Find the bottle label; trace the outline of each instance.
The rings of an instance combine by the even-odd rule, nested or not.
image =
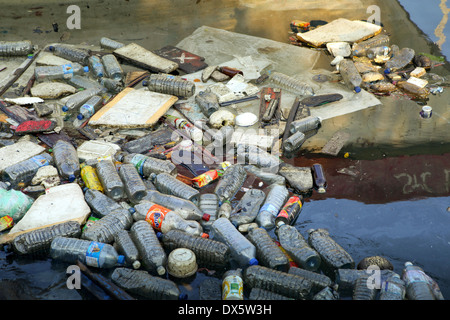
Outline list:
[[[192,179],[194,186],[198,188],[202,188],[202,187],[219,178],[219,174],[217,170],[210,170]]]
[[[300,198],[296,196],[292,197],[289,198],[289,199],[278,214],[277,217],[282,218],[283,218],[289,221],[294,216],[295,212],[296,211],[301,209],[302,208],[302,204]]]
[[[49,161],[44,157],[41,155],[37,155],[39,156],[36,156],[32,158],[31,158],[39,167],[43,167],[44,166],[49,165]]]
[[[88,266],[95,267],[100,267],[100,263],[99,260],[101,251],[104,245],[104,243],[100,243],[98,242],[92,241],[87,250],[86,255],[86,263]]]
[[[143,167],[144,163],[147,159],[147,157],[141,154],[137,154],[132,158],[131,162],[135,167],[140,174],[142,177],[143,175]]]
[[[224,278],[222,285],[222,299],[225,300],[243,300],[243,281],[240,277],[233,275],[231,275]]]
[[[10,228],[14,225],[12,217],[6,215],[0,218],[0,231],[2,231]]]
[[[94,168],[90,166],[84,166],[81,170],[80,175],[87,188],[97,190],[101,192],[105,192],[104,191],[103,187],[96,173]]]
[[[387,281],[385,283],[384,281],[381,288],[382,292],[389,292],[389,293],[400,297],[403,298],[404,294],[404,292],[400,286],[394,283]]]
[[[82,110],[86,110],[87,114],[87,118],[91,118],[89,117],[93,116],[94,112],[94,107],[93,105],[85,104],[80,107],[80,113],[82,113]]]
[[[275,206],[270,203],[267,203],[265,204],[261,207],[260,212],[264,211],[268,211],[269,212],[273,215],[275,216],[279,213],[278,212]]]
[[[146,215],[145,220],[151,224],[153,228],[159,231],[161,231],[161,226],[165,216],[165,215],[172,210],[170,210],[162,206],[155,204],[149,208],[149,209]]]
[[[73,75],[73,68],[71,64],[67,64],[63,65],[63,77],[67,79],[72,77]]]
[[[405,280],[406,278],[406,283],[409,284],[416,282],[428,282],[428,277],[423,271],[417,270],[408,270],[407,272],[406,270],[406,275]]]

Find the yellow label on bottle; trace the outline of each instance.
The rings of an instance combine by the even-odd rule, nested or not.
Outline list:
[[[243,300],[243,281],[239,276],[231,275],[226,277],[225,278],[222,283],[222,300]]]
[[[102,185],[99,179],[95,169],[91,166],[87,165],[85,165],[81,170],[80,174],[84,183],[85,183],[86,187],[90,189],[94,189],[100,191],[100,192],[104,192],[103,186]]]

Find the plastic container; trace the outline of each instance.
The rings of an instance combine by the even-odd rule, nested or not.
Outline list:
[[[172,195],[191,201],[195,204],[198,204],[198,201],[200,192],[190,186],[179,180],[171,174],[165,173],[161,173],[157,174],[151,173],[150,178],[159,192],[167,194]]]
[[[224,273],[222,283],[222,300],[244,300],[244,285],[242,277],[242,269],[237,269],[235,270],[229,270]]]
[[[129,231],[125,230],[121,230],[114,234],[114,247],[116,247],[118,253],[125,256],[125,260],[127,265],[135,269],[139,269],[141,266],[139,259],[139,253],[137,248],[130,236]]]
[[[124,86],[123,85],[122,80],[106,78],[101,78],[100,80],[100,84],[104,87],[110,92],[114,94],[116,94],[123,90]]]
[[[432,288],[430,284],[430,279],[428,275],[424,272],[422,268],[414,265],[410,262],[406,262],[402,274],[402,279],[406,285],[406,297],[410,300],[437,300]]]
[[[227,168],[222,176],[218,182],[214,190],[214,193],[217,194],[221,203],[227,200],[231,201],[240,189],[244,183],[247,177],[247,173],[243,166],[239,164],[233,164]]]
[[[90,78],[86,75],[81,75],[75,74],[77,75],[74,75],[68,79],[67,80],[68,84],[69,84],[78,89],[82,88],[83,89],[100,88],[102,87],[99,82]]]
[[[71,78],[76,75],[83,75],[89,71],[89,67],[84,67],[77,63],[70,63],[72,64],[67,64],[59,66],[37,66],[34,71],[35,78],[36,82],[39,82],[55,80],[67,80]]]
[[[288,272],[289,274],[293,274],[302,277],[306,279],[312,283],[312,294],[315,294],[314,295],[318,293],[325,288],[330,287],[332,287],[334,283],[333,282],[329,277],[323,274],[313,271],[312,271],[297,267],[291,267]]]
[[[286,224],[291,225],[295,224],[297,219],[300,214],[303,207],[303,197],[300,195],[296,195],[289,198],[277,215],[275,219],[275,224],[277,228],[282,224]]]
[[[187,278],[193,275],[197,272],[198,266],[196,261],[196,257],[193,251],[189,249],[185,248],[178,248],[171,251],[168,257],[168,265],[167,270],[170,275],[176,278]]]
[[[373,59],[377,57],[378,56],[388,56],[390,51],[390,48],[387,46],[379,46],[377,47],[371,48],[367,50],[367,54],[366,54],[369,59]]]
[[[300,131],[296,131],[283,142],[283,150],[287,152],[291,152],[291,153],[296,151],[299,150],[302,145],[306,140],[306,137],[304,133]]]
[[[320,117],[312,116],[307,116],[309,117],[302,118],[302,119],[291,122],[289,129],[291,133],[292,134],[296,132],[300,132],[304,133],[309,131],[312,130],[320,128],[321,124],[321,119]]]
[[[334,289],[330,287],[323,288],[320,292],[315,295],[314,294],[313,300],[329,301],[334,300],[340,300],[340,296],[338,292]]]
[[[20,255],[29,255],[33,257],[44,257],[48,256],[53,239],[59,236],[70,238],[79,238],[81,234],[81,227],[79,223],[75,221],[70,221],[43,228],[30,231],[19,235],[15,237],[11,244],[14,252]]]
[[[105,88],[99,87],[94,87],[76,93],[70,96],[62,107],[62,111],[64,112],[81,107],[81,106],[94,96],[99,95],[101,94],[104,89]]]
[[[346,295],[351,297],[354,291],[357,279],[363,276],[368,274],[367,270],[347,269],[337,269],[332,277],[338,287],[338,290],[341,295]],[[390,270],[380,270],[380,277],[381,277],[380,281],[382,282],[389,278],[397,274]]]
[[[36,48],[36,47],[32,45],[31,41],[25,40],[23,41],[0,41],[0,56],[25,56],[32,53]]]
[[[382,46],[386,46],[389,45],[389,36],[386,34],[380,34],[378,35],[358,43],[354,43],[352,47],[352,55],[360,57],[366,55],[367,51],[371,48]]]
[[[305,270],[314,271],[318,270],[321,264],[321,257],[314,249],[310,247],[305,239],[297,229],[293,226],[286,224],[282,224],[276,229],[276,234],[281,246],[287,253],[292,259],[295,263]]]
[[[245,224],[250,223],[254,221],[265,199],[266,195],[262,190],[258,189],[251,189],[245,192],[245,193],[238,203],[234,208],[230,216],[230,220],[235,227]]]
[[[89,206],[94,214],[100,217],[100,218],[106,215],[115,210],[121,209],[122,208],[119,203],[114,200],[98,190],[94,189],[86,189],[84,196],[86,202]]]
[[[52,240],[50,248],[50,255],[52,259],[74,264],[79,260],[88,266],[98,268],[112,268],[120,266],[124,263],[124,256],[118,254],[112,245],[81,239],[57,236]]]
[[[167,173],[176,176],[177,174],[177,169],[175,165],[169,160],[163,160],[137,153],[130,153],[132,154],[120,155],[118,160],[124,163],[129,163],[133,164],[141,176],[145,177],[149,177],[153,173],[157,174],[162,173]]]
[[[180,248],[186,248],[193,251],[195,254],[197,262],[200,266],[205,266],[211,268],[223,269],[229,266],[230,250],[226,244],[218,241],[189,234],[180,230],[170,230],[160,236],[165,249],[171,251]]]
[[[275,220],[277,215],[289,196],[289,192],[285,185],[274,184],[269,186],[269,191],[264,202],[264,203],[260,209],[258,214],[255,220],[259,226],[269,230],[275,227]]]
[[[404,300],[406,295],[405,282],[401,279],[399,275],[396,274],[389,277],[382,282],[380,292],[379,300]]]
[[[284,89],[293,93],[303,96],[309,96],[314,95],[314,91],[311,86],[297,79],[291,77],[282,73],[276,72],[272,72],[269,78],[269,80],[273,86],[279,87],[280,89]]]
[[[413,49],[409,48],[402,48],[399,52],[399,53],[394,56],[388,61],[385,64],[385,74],[390,73],[403,68],[412,62],[413,59],[415,55],[415,51]]]
[[[209,91],[200,91],[195,97],[195,101],[200,108],[202,112],[205,116],[209,117],[215,112],[219,110],[220,106],[218,102],[218,100],[217,95]]]
[[[426,119],[431,118],[432,114],[432,110],[431,106],[423,106],[421,111],[420,114],[422,118]]]
[[[268,268],[263,266],[255,265],[256,266],[251,266],[245,269],[244,274],[244,282],[248,287],[253,288],[257,287],[266,290],[271,291],[296,300],[306,300],[311,298],[312,287],[312,283],[302,277],[284,272]]]
[[[226,200],[220,205],[219,210],[217,216],[219,218],[225,218],[229,219],[231,214],[232,209],[233,209],[230,201],[228,200]]]
[[[219,200],[218,196],[214,193],[202,193],[199,197],[199,202],[197,206],[196,206],[203,214],[207,216],[207,219],[200,220],[200,224],[205,232],[209,232],[212,223],[218,218],[219,206]]]
[[[80,165],[76,149],[72,144],[64,140],[58,140],[53,146],[53,154],[54,162],[62,179],[66,179],[70,182],[75,181],[76,177],[80,175]]]
[[[95,78],[100,78],[104,77],[105,73],[105,71],[101,58],[95,55],[93,55],[88,58],[88,62],[91,72]]]
[[[116,268],[111,275],[111,280],[122,289],[132,294],[135,294],[146,299],[153,300],[187,300],[187,294],[181,293],[176,283],[170,280],[150,275],[149,273],[143,270],[135,270],[127,268]]]
[[[49,154],[45,152],[41,154],[15,164],[8,167],[3,170],[2,175],[2,181],[10,183],[11,188],[15,188],[20,183],[29,184],[32,180],[39,168],[48,165],[53,165],[53,157]]]
[[[81,237],[84,239],[94,241],[112,244],[114,240],[114,236],[118,231],[129,229],[134,222],[130,212],[123,208],[113,211],[101,218],[88,228],[84,230]]]
[[[103,49],[114,50],[120,48],[124,46],[124,44],[106,37],[102,37],[100,40],[100,45]]]
[[[94,95],[94,96],[90,98],[80,107],[79,112],[81,112],[77,115],[77,119],[81,120],[86,119],[88,119],[93,116],[98,109],[98,107],[102,106],[103,104],[103,98],[97,95]]]
[[[313,178],[314,184],[314,188],[320,193],[326,193],[327,183],[322,165],[320,164],[313,164],[312,167]]]
[[[339,64],[339,72],[342,77],[344,82],[347,87],[353,90],[357,93],[361,92],[361,90],[362,78],[354,64],[352,60],[347,59],[343,59]]]
[[[49,51],[51,52],[55,55],[68,60],[79,63],[83,65],[87,65],[90,54],[89,50],[73,47],[62,44],[57,44],[48,47]]]
[[[119,175],[123,183],[124,187],[128,200],[132,203],[137,203],[145,197],[147,193],[147,188],[138,172],[133,164],[123,163],[119,169]]]
[[[107,55],[103,55],[101,59],[105,70],[106,75],[110,78],[114,80],[122,80],[124,74],[122,68],[117,59],[113,54],[105,54]]]
[[[255,287],[250,290],[249,297],[248,299],[251,300],[294,300],[291,298],[289,298],[279,294],[266,290]]]
[[[166,114],[167,115],[164,115],[165,118],[171,125],[180,130],[184,130],[187,135],[190,138],[195,142],[201,142],[203,139],[203,134],[202,130],[196,127],[185,119]]]
[[[228,219],[224,218],[218,218],[211,226],[210,235],[213,239],[224,243],[229,246],[232,258],[242,267],[258,264],[258,260],[256,258],[256,247],[235,228]]]
[[[256,256],[260,264],[269,268],[286,272],[289,268],[289,260],[280,248],[276,244],[266,230],[262,228],[254,228],[249,231],[247,235],[247,239],[256,247]]]
[[[162,276],[166,273],[167,256],[151,225],[145,220],[135,221],[130,230],[130,235],[138,250],[142,267],[150,273]]]
[[[368,285],[370,284],[371,276],[367,274],[365,274],[358,278],[356,281],[353,294],[352,297],[353,300],[375,300],[375,299],[377,295],[378,291],[375,286]]]
[[[195,84],[191,81],[179,79],[169,75],[167,77],[166,75],[152,74],[148,79],[143,81],[142,85],[147,87],[151,91],[172,95],[179,97],[188,98],[194,95],[196,90]]]
[[[111,160],[103,160],[98,162],[96,168],[98,176],[101,182],[104,189],[106,195],[107,195],[114,200],[118,200],[122,199],[125,195],[124,185],[119,175],[115,166]]]
[[[96,190],[103,193],[104,191],[103,187],[99,179],[95,168],[91,166],[81,164],[83,165],[80,165],[81,169],[80,174],[86,188]]]

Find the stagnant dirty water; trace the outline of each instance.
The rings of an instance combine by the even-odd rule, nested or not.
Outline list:
[[[307,166],[317,162],[323,165],[328,182],[327,193],[320,195],[316,193],[307,199],[296,226],[304,236],[309,228],[327,228],[334,239],[349,252],[357,263],[366,256],[381,255],[393,262],[395,272],[401,273],[404,262],[411,261],[420,266],[437,281],[445,298],[450,298],[450,276],[448,272],[450,261],[450,238],[448,228],[450,224],[450,161],[449,108],[450,88],[446,87],[441,95],[430,95],[429,105],[433,107],[432,121],[425,122],[418,116],[421,106],[414,102],[391,97],[380,97],[382,105],[326,121],[317,134],[305,143],[305,148],[297,156],[286,161],[299,166]],[[169,44],[174,45],[203,25],[288,42],[289,22],[293,19],[330,21],[337,18],[368,19],[367,8],[373,4],[379,5],[382,25],[391,33],[391,42],[403,47],[411,47],[420,52],[449,56],[448,39],[442,42],[442,35],[449,37],[448,26],[438,28],[440,22],[445,20],[445,5],[436,0],[428,3],[416,0],[400,1],[404,8],[396,1],[321,1],[277,1],[230,0],[217,2],[208,0],[178,1],[72,1],[82,9],[81,30],[68,30],[66,24],[68,4],[55,1],[15,1],[1,4],[0,21],[0,40],[30,39],[41,45],[56,42],[97,44],[100,37],[105,36],[124,42],[136,42],[150,49],[156,49]],[[0,251],[0,299],[52,299],[76,300],[93,298],[84,292],[66,289],[66,264],[45,260],[38,261],[17,257]],[[334,132],[344,128],[353,134],[348,144],[337,157],[322,157],[314,147],[315,143],[329,139]],[[189,283],[179,283],[181,290],[189,295],[189,299],[198,299],[198,286],[213,270],[201,270]],[[442,76],[450,77],[450,66],[446,63],[432,71]],[[328,69],[330,57],[324,56],[316,67]],[[60,29],[56,33],[51,23],[57,23]],[[422,10],[425,5],[431,9]],[[350,157],[343,157],[347,151]]]

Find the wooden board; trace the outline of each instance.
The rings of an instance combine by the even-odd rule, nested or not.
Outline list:
[[[178,69],[186,73],[193,73],[203,69],[209,65],[204,62],[205,58],[194,54],[185,50],[178,48],[174,46],[169,45],[159,49],[152,52],[162,57],[170,60],[175,62],[179,65]]]

